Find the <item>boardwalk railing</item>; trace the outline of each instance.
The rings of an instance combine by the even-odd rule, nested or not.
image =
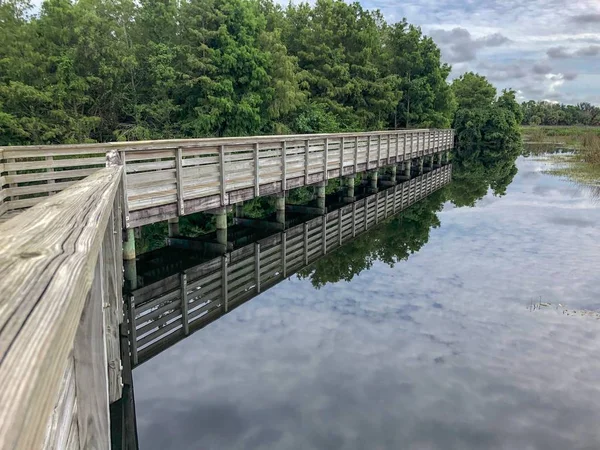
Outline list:
[[[450,182],[452,166],[447,165],[440,168],[348,205],[324,215],[189,269],[133,291],[126,298],[129,319],[131,352],[133,365],[140,364],[268,288],[368,230],[385,219],[417,202]]]
[[[119,398],[121,390],[121,363],[119,343],[119,324],[122,320],[121,195],[122,166],[114,166],[97,170],[84,181],[74,184],[54,197],[47,197],[15,218],[0,224],[0,331],[0,449],[68,448],[73,449],[109,448],[109,402]],[[11,171],[29,167],[11,165]]]
[[[229,205],[261,195],[267,195],[345,175],[351,174],[447,150],[453,147],[453,130],[417,130],[389,131],[357,133],[173,140],[49,146],[5,147],[0,149],[0,215],[11,215],[42,200],[47,196],[60,191],[103,166],[105,152],[112,150],[120,152],[124,167],[124,222],[127,229],[183,215]]]

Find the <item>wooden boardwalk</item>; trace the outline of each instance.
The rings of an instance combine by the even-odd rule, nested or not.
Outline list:
[[[137,364],[297,270],[448,182],[452,166],[445,166],[272,237],[161,281],[161,285],[134,290],[125,315],[122,295],[124,258],[135,265],[134,227],[218,208],[217,235],[220,221],[226,221],[225,207],[258,196],[278,193],[297,187],[318,183],[323,194],[326,180],[416,160],[422,170],[423,158],[430,158],[430,169],[453,144],[453,130],[414,130],[328,135],[280,136],[0,148],[0,366],[0,449],[109,449],[112,426],[121,419],[111,419],[109,404],[119,404],[131,390],[131,363]],[[377,174],[370,179],[377,185]]]
[[[449,183],[451,179],[451,164],[440,168],[387,189],[294,227],[201,264],[138,289],[125,296],[129,316],[132,362],[133,366],[141,364],[193,332],[198,330],[277,283],[375,226],[380,222],[403,210]]]
[[[291,189],[430,155],[451,149],[454,141],[453,130],[423,129],[357,133],[173,140],[70,145],[14,147],[0,147],[0,219],[11,217],[20,211],[36,204],[48,196],[61,191],[103,167],[106,153],[110,151],[119,152],[124,166],[123,183],[123,219],[126,229],[233,204],[259,196],[273,194]]]

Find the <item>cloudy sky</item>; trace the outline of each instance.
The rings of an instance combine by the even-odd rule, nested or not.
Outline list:
[[[521,99],[544,99],[569,103],[585,101],[600,104],[600,0],[402,0],[360,0],[365,7],[380,9],[389,21],[396,21],[405,16],[410,22],[421,26],[425,33],[433,37],[442,49],[445,60],[453,65],[453,78],[467,71],[476,71],[487,76],[498,88],[511,87],[519,91]]]

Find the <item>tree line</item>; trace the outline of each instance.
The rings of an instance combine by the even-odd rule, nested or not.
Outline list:
[[[579,125],[588,126],[600,126],[600,108],[589,103],[585,102],[574,105],[561,104],[544,101],[528,101],[521,104],[523,116],[522,125],[543,125],[550,126],[554,125],[567,126]]]
[[[379,11],[365,10],[359,3],[347,4],[339,0],[319,0],[313,5],[304,3],[283,8],[271,0],[77,0],[45,0],[38,11],[33,10],[27,0],[4,0],[0,6],[0,145],[46,144],[190,137],[353,131],[407,127],[450,127],[456,107],[452,90],[447,81],[451,68],[441,61],[440,50],[432,40],[406,21],[387,23]]]

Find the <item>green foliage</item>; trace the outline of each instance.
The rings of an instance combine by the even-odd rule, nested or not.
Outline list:
[[[428,242],[430,230],[439,226],[440,223],[436,213],[440,211],[446,198],[446,191],[442,189],[415,204],[400,214],[392,218],[314,263],[298,272],[299,278],[310,278],[314,287],[319,288],[328,283],[332,283],[343,280],[350,281],[357,275],[371,267],[375,261],[379,260],[391,266],[406,259]]]
[[[577,125],[594,126],[600,125],[600,108],[589,103],[585,102],[574,105],[569,105],[554,103],[544,101],[538,102],[532,101],[521,103],[521,108],[523,116],[522,125],[536,125],[554,126],[558,125],[567,126]]]
[[[404,20],[387,28],[385,57],[389,72],[400,79],[400,89],[402,94],[390,118],[390,122],[395,128],[399,126],[412,127],[445,127],[449,126],[456,107],[453,93],[446,81],[451,69],[446,63],[442,65],[440,51],[432,39],[424,36],[419,28],[409,24]]]
[[[454,124],[457,140],[453,161],[453,184],[447,189],[450,191],[449,198],[456,206],[472,206],[491,189],[495,195],[503,195],[517,172],[515,160],[522,152],[521,122],[523,117],[521,109],[516,100],[515,91],[505,89],[496,100],[496,89],[482,76],[470,72],[455,80],[452,86],[460,108],[456,113]]]
[[[311,133],[390,128],[404,126],[449,126],[454,109],[453,94],[446,81],[451,68],[441,63],[439,48],[419,30],[404,21],[388,26],[379,12],[337,0],[318,0],[314,6],[306,4],[291,5],[284,10],[271,0],[118,0],[44,0],[38,14],[33,14],[28,0],[6,0],[0,4],[0,145],[61,143],[283,133]]]
[[[483,76],[470,72],[468,72],[453,81],[452,87],[457,103],[458,109],[464,109],[487,108],[491,106],[495,100],[497,92],[495,87]]]

